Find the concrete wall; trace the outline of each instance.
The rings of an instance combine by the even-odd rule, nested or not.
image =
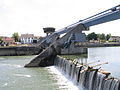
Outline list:
[[[85,33],[75,33],[75,42],[85,42],[86,41],[86,37]]]
[[[71,43],[71,45],[67,48],[61,49],[61,54],[65,55],[68,54],[66,55],[70,54],[69,55],[82,54],[87,54],[88,53],[88,49],[85,47],[77,47],[73,44],[75,43]]]
[[[83,71],[85,68],[81,65],[76,63],[71,61],[72,60],[68,60],[59,56],[57,56],[54,61],[54,65],[61,71],[63,71],[61,72],[65,74],[63,75],[67,75],[68,79],[69,77],[71,81],[79,86],[83,87],[84,89],[85,90],[120,90],[120,80],[111,76],[105,76],[107,75],[100,73],[98,70],[100,69],[88,70],[87,70],[83,72],[80,71]]]
[[[23,46],[25,47],[0,47],[0,56],[13,56],[26,55],[34,55],[39,54],[40,50],[39,48],[35,47],[27,47]]]

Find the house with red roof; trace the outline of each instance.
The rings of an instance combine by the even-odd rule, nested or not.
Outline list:
[[[14,44],[15,42],[14,38],[2,36],[0,36],[0,37],[3,41],[3,43],[7,45]]]

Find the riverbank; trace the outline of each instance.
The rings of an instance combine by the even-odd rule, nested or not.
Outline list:
[[[21,46],[17,47],[0,47],[0,56],[15,56],[28,55],[35,55],[39,54],[40,50],[38,47],[30,46]]]
[[[94,42],[85,42],[83,43],[76,43],[75,46],[78,47],[107,47],[120,46],[120,43],[118,42],[110,42],[106,43]]]
[[[40,47],[30,46],[9,46],[5,47],[0,47],[0,56],[14,56],[29,55],[37,55],[41,52],[39,48]],[[116,43],[111,42],[109,43],[101,43],[89,42],[85,42],[83,43],[75,43],[75,49],[72,50],[72,49],[68,50],[70,49],[66,50],[68,49],[63,50],[62,48],[61,54],[72,54],[70,55],[74,54],[74,55],[78,53],[80,53],[78,54],[82,53],[80,54],[87,53],[87,49],[84,49],[84,48],[95,47],[107,47],[120,46],[120,43],[116,42]],[[81,48],[83,47],[83,49]],[[71,50],[71,52],[69,51]]]

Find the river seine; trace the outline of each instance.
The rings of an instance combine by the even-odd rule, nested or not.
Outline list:
[[[76,86],[69,80],[60,73],[54,66],[43,68],[24,68],[24,65],[28,63],[34,56],[0,56],[0,90],[78,90],[78,87]]]
[[[71,80],[70,80],[65,77],[53,66],[42,68],[24,68],[24,65],[31,61],[34,56],[0,56],[0,90],[82,90],[72,83]],[[88,57],[86,58],[80,58],[80,60],[83,60],[89,62],[100,60],[102,62],[108,62],[108,64],[97,67],[95,68],[99,68],[100,67],[105,69],[106,70],[110,71],[112,74],[112,76],[114,76],[118,78],[120,78],[120,72],[119,68],[120,64],[120,47],[99,47],[97,48],[89,48],[88,51]],[[94,65],[97,63],[93,64]]]

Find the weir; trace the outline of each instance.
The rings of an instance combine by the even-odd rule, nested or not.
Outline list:
[[[84,90],[120,90],[120,80],[111,76],[106,77],[106,75],[99,72],[98,69],[97,69],[93,71],[84,71],[83,73],[79,72],[81,71],[85,68],[81,65],[81,66],[72,62],[73,61],[67,60],[66,59],[59,56],[57,56],[54,61],[54,65],[62,72],[66,74],[73,82],[79,86],[79,85],[83,87]]]
[[[46,60],[49,58],[54,58],[50,56],[53,56],[58,55],[63,53],[66,54],[74,54],[79,53],[79,54],[83,53],[87,53],[87,50],[83,49],[85,47],[79,48],[75,47],[75,44],[77,40],[76,38],[78,32],[81,37],[80,40],[81,41],[85,42],[85,35],[81,32],[84,31],[89,30],[89,27],[92,26],[100,24],[111,21],[115,20],[120,19],[120,5],[118,5],[114,7],[97,14],[82,20],[80,20],[77,22],[68,26],[53,33],[47,36],[38,46],[42,51],[39,55],[32,60],[29,64],[25,65],[25,67],[30,67],[47,66],[52,65],[51,61],[53,60]],[[65,35],[61,37],[62,34],[66,34]],[[45,65],[42,65],[43,64]]]
[[[25,67],[43,67],[53,65],[53,60],[56,55],[65,54],[74,54],[72,53],[76,54],[80,54],[87,53],[87,48],[79,47],[75,47],[74,44],[75,42],[71,40],[69,41],[71,42],[67,42],[67,44],[68,45],[64,44],[68,38],[69,37],[70,37],[72,33],[76,32],[77,33],[82,32],[82,30],[86,30],[86,27],[85,29],[84,25],[81,24],[77,26],[71,29],[73,30],[70,31],[61,38],[58,37],[56,33],[55,36],[57,37],[54,37],[54,42],[44,49],[43,50],[39,55],[34,58],[31,62],[25,65]],[[65,47],[67,46],[67,48]]]
[[[88,69],[86,71],[84,65],[79,65],[76,63],[71,62],[73,61],[69,61],[58,56],[56,55],[65,54],[76,54],[76,52],[80,54],[82,53],[86,53],[88,51],[85,49],[83,49],[83,47],[78,48],[73,45],[75,45],[77,33],[80,33],[81,36],[80,41],[85,41],[84,39],[85,35],[81,32],[84,31],[89,30],[89,27],[92,26],[115,20],[120,19],[120,5],[118,5],[114,7],[104,11],[100,13],[79,21],[75,23],[57,31],[46,37],[38,46],[42,51],[39,55],[34,58],[31,62],[24,66],[27,67],[43,67],[53,65],[57,66],[61,71],[68,75],[70,79],[74,81],[77,85],[81,85],[84,89],[85,90],[120,90],[120,80],[110,76],[108,72],[108,74],[102,73],[100,73],[99,69],[95,69],[93,68],[92,70]],[[61,34],[65,34],[65,35],[61,37]]]

